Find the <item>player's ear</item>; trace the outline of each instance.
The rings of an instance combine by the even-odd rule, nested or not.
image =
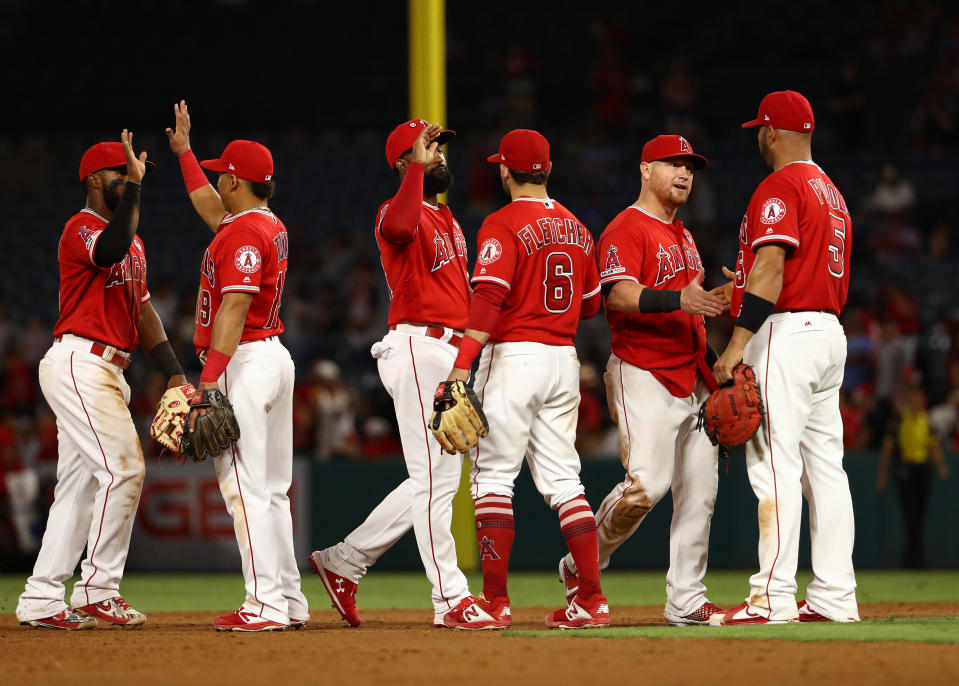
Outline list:
[[[640,165],[640,170],[643,181],[647,181],[650,177],[650,163],[643,161]]]
[[[401,156],[396,162],[394,166],[397,172],[400,176],[404,176],[408,168],[409,163],[408,160]]]

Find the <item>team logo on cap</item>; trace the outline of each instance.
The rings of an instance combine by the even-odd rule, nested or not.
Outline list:
[[[503,249],[501,243],[497,240],[493,238],[488,238],[481,246],[478,253],[477,261],[483,265],[488,265],[498,260],[503,255]]]
[[[235,254],[235,267],[241,272],[247,274],[251,274],[256,272],[260,269],[262,262],[261,254],[255,246],[247,245],[239,248]]]
[[[679,140],[682,152],[690,153],[690,149],[686,139],[680,136]]]
[[[769,198],[763,204],[760,211],[760,222],[767,225],[778,223],[786,214],[786,206],[783,201],[777,198]]]

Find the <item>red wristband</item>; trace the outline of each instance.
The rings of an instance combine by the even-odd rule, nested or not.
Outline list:
[[[179,160],[183,177],[188,193],[190,193],[209,184],[209,182],[203,170],[200,166],[192,150],[189,150],[179,156]]]
[[[201,383],[208,382],[217,382],[220,376],[222,375],[231,359],[231,356],[225,354],[217,350],[211,348],[208,350],[206,363],[202,371],[200,381]]]
[[[470,370],[476,357],[482,349],[483,345],[480,341],[470,336],[464,336],[460,344],[458,354],[454,364],[454,368],[464,370]]]

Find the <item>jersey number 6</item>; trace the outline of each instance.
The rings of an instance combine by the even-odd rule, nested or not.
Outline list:
[[[573,270],[572,259],[568,254],[561,252],[549,253],[546,259],[546,277],[544,281],[545,293],[545,309],[551,313],[562,313],[568,311],[573,298]]]

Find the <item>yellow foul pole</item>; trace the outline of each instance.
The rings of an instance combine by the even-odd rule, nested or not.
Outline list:
[[[447,126],[446,109],[445,0],[408,0],[409,23],[409,97],[411,118],[420,118]],[[474,531],[473,502],[469,492],[469,472],[471,464],[468,458],[464,461],[464,469],[460,487],[454,499],[452,530],[455,539],[459,566],[465,571],[477,570],[479,564],[478,553]],[[439,197],[441,202],[446,202],[445,194]],[[444,460],[457,458],[443,455]]]

